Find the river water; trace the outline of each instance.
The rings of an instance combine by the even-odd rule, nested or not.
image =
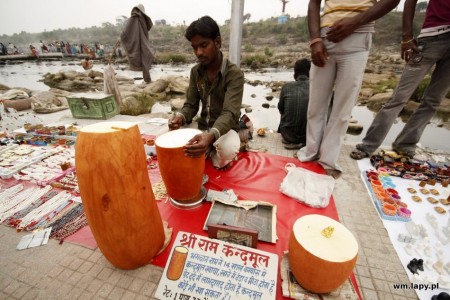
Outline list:
[[[45,73],[55,73],[61,70],[74,70],[78,72],[84,71],[78,61],[71,62],[63,61],[44,61],[38,62],[32,61],[15,64],[8,64],[0,65],[0,83],[10,87],[24,87],[33,90],[38,90],[45,91],[50,88],[40,81]],[[272,130],[276,130],[278,126],[280,117],[276,106],[279,98],[275,97],[270,101],[266,100],[266,96],[272,95],[271,89],[262,85],[254,86],[245,83],[243,104],[251,105],[253,111],[247,114],[253,122],[256,129],[262,127]],[[425,147],[450,151],[450,131],[436,126],[442,121],[437,118],[433,118],[423,134],[420,143]],[[274,81],[292,81],[293,73],[292,69],[266,69],[261,72],[245,71],[245,76],[247,80]],[[354,135],[346,134],[345,138],[345,142],[352,143],[359,143],[365,134],[376,113],[369,110],[364,106],[356,106],[353,110],[352,117],[365,127],[360,135]],[[192,65],[173,66],[169,65],[154,65],[151,70],[152,81],[162,77],[172,75],[184,76],[188,77]],[[383,144],[389,146],[403,127],[404,123],[399,117],[390,131]],[[143,73],[131,71],[126,69],[126,65],[114,66],[118,75],[127,76],[133,78],[141,78]],[[93,69],[102,72],[105,66],[101,64],[95,64]],[[266,108],[262,107],[262,103],[268,103],[272,107]],[[135,80],[136,85],[143,81],[141,80]]]

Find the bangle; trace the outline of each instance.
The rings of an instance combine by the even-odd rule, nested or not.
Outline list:
[[[407,44],[415,40],[414,39],[414,38],[409,39],[411,40],[406,41],[402,41],[401,44]]]
[[[394,216],[397,214],[397,209],[394,205],[385,203],[382,208],[383,212],[387,215]]]
[[[411,211],[408,209],[404,207],[402,207],[397,211],[399,212],[397,212],[400,217],[406,218],[410,218],[411,214]]]
[[[319,38],[315,38],[310,41],[309,44],[310,48],[313,44],[320,42],[322,42],[322,38],[318,37]]]

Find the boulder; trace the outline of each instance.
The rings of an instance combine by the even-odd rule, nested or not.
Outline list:
[[[181,109],[184,104],[186,100],[185,98],[173,98],[175,99],[171,99],[170,102],[171,107],[175,110],[181,110]]]
[[[384,93],[380,93],[373,96],[368,99],[367,104],[368,109],[372,111],[379,111],[384,104],[389,100],[392,95],[392,92],[388,92]]]
[[[0,93],[0,99],[2,100],[21,99],[25,99],[29,98],[29,95],[25,91],[17,89],[10,89],[3,93]]]
[[[360,135],[363,130],[363,125],[359,123],[355,120],[353,120],[355,122],[351,122],[352,120],[350,120],[348,125],[347,132],[348,134],[355,135]]]
[[[155,80],[157,81],[152,82],[144,87],[144,91],[148,93],[160,93],[165,92],[166,88],[168,87],[169,83],[167,80],[161,79]]]
[[[185,77],[178,76],[174,77],[170,77],[166,79],[170,81],[166,89],[167,94],[186,94],[189,84],[189,79]]]
[[[47,91],[39,92],[34,94],[31,98],[31,108],[34,112],[39,113],[50,113],[62,110],[69,108],[67,100],[65,97],[57,97],[53,92]]]
[[[29,98],[25,99],[21,99],[5,100],[0,100],[0,103],[4,103],[3,104],[5,108],[13,108],[18,111],[27,110],[31,108],[31,99]]]

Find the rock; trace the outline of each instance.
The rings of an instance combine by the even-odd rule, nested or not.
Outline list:
[[[189,84],[189,79],[185,77],[178,76],[176,77],[170,77],[166,79],[170,81],[166,89],[167,94],[186,94]]]
[[[353,135],[360,135],[363,130],[363,125],[362,125],[358,123],[349,123],[347,130],[347,133]]]
[[[245,110],[246,113],[251,113],[252,112],[252,108],[250,107],[246,107]]]
[[[144,90],[145,91],[149,93],[158,93],[165,92],[165,91],[169,84],[169,82],[163,79],[159,79],[153,82],[152,82],[145,87]]]
[[[63,73],[63,77],[64,79],[73,80],[77,77],[79,77],[79,74],[81,74],[81,76],[85,77],[83,73],[79,73],[73,70],[68,70],[70,71],[61,72]]]
[[[256,94],[251,94],[251,97],[254,98],[256,97]]]
[[[21,90],[17,89],[9,89],[9,90],[3,93],[0,93],[0,99],[3,100],[21,99],[25,99],[29,98],[29,95],[25,92]]]
[[[97,78],[98,77],[103,78],[103,73],[98,71],[92,70],[93,69],[86,71],[85,70],[84,75],[93,79]]]
[[[266,108],[270,108],[270,104],[268,103],[264,103],[263,102],[262,107]]]
[[[134,83],[134,79],[126,76],[121,76],[116,75],[115,77],[118,83]]]
[[[31,108],[34,112],[39,113],[50,113],[62,110],[69,108],[66,97],[57,97],[53,92],[47,91],[38,92],[31,97]]]
[[[361,88],[359,95],[360,100],[366,100],[373,96],[374,92],[373,88],[369,88],[367,87],[365,88]]]
[[[31,99],[29,98],[25,99],[21,99],[5,100],[1,100],[0,102],[3,103],[4,107],[7,108],[13,108],[18,111],[27,110],[31,108]]]
[[[373,96],[368,99],[367,104],[368,109],[369,109],[372,111],[379,111],[384,103],[385,103],[389,100],[392,95],[392,92],[388,92],[384,93],[380,93]]]
[[[171,99],[170,102],[171,107],[175,110],[181,110],[181,109],[184,104],[186,100],[185,98],[173,98],[175,99]]]
[[[171,110],[171,106],[169,105],[164,105],[160,103],[155,103],[151,108],[151,113],[169,113]]]
[[[11,89],[9,87],[0,83],[0,91],[5,91]]]
[[[270,101],[273,100],[274,96],[270,95],[265,97],[266,99],[266,100]]]

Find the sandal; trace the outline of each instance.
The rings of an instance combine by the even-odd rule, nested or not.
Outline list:
[[[353,159],[358,160],[362,160],[360,159],[366,158],[370,156],[369,153],[366,152],[362,150],[356,149],[350,153],[350,157]]]

